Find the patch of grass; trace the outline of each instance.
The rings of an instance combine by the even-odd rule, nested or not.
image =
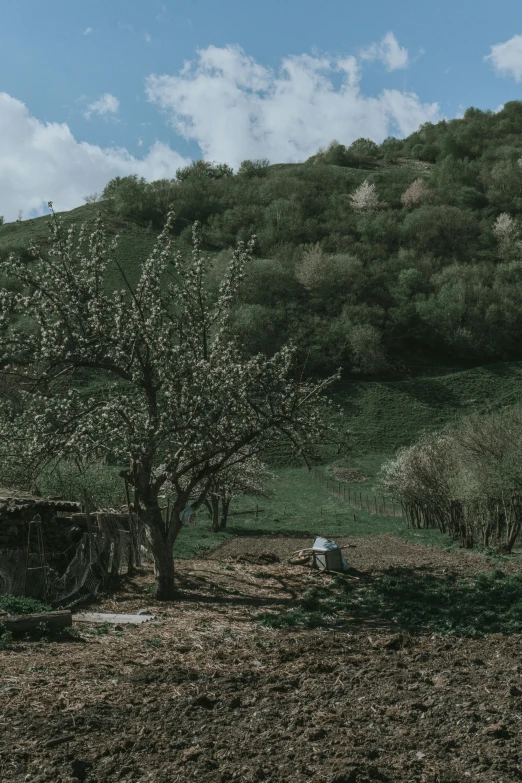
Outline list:
[[[88,628],[83,630],[82,633],[94,636],[99,636],[106,635],[110,633],[110,624],[106,622],[94,628]]]
[[[2,626],[0,626],[0,650],[7,650],[11,648],[13,640],[13,636],[12,632],[6,631],[2,631]]]
[[[360,622],[370,620],[382,623],[394,630],[413,634],[434,633],[476,638],[496,633],[512,634],[522,632],[522,574],[506,575],[499,569],[465,579],[452,575],[441,577],[403,569],[372,580],[368,584],[356,589],[341,576],[332,587],[314,588],[306,592],[296,608],[280,613],[262,613],[256,618],[260,624],[272,628],[299,626],[310,628],[334,626],[349,628]]]
[[[149,637],[144,640],[146,644],[147,644],[151,647],[155,648],[159,648],[163,647],[163,640],[158,637]]]
[[[9,614],[14,615],[34,614],[38,613],[51,611],[51,607],[36,599],[23,596],[16,596],[7,594],[7,595],[0,596],[0,608]]]
[[[186,559],[196,557],[200,554],[213,548],[222,542],[232,537],[232,532],[228,531],[222,531],[215,533],[210,532],[210,520],[202,508],[197,515],[198,519],[195,525],[188,526],[183,528],[175,544],[174,551],[175,558]]]
[[[73,627],[63,628],[54,628],[49,626],[46,622],[42,622],[32,631],[26,633],[25,638],[33,641],[56,642],[75,641],[80,639],[80,634],[78,629]]]

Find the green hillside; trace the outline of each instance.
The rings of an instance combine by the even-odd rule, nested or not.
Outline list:
[[[130,221],[103,211],[103,217],[108,236],[112,237],[119,233],[118,247],[116,256],[131,281],[135,282],[142,261],[150,253],[157,235],[156,231],[151,230]],[[6,224],[0,227],[0,273],[1,271],[1,260],[5,255],[22,251],[28,247],[31,241],[45,249],[49,243],[49,215],[34,219]],[[99,204],[85,204],[84,206],[65,212],[57,212],[66,232],[74,225],[78,229],[81,224],[93,225],[100,208]],[[107,282],[109,286],[120,285],[121,276],[114,267],[108,273]]]
[[[405,140],[387,139],[381,146],[362,138],[347,148],[335,143],[300,164],[270,164],[266,161],[244,161],[236,174],[228,166],[199,161],[177,172],[176,179],[148,183],[135,176],[112,179],[104,189],[101,202],[59,213],[65,228],[94,220],[101,211],[109,236],[120,234],[116,257],[131,283],[137,279],[141,261],[148,255],[170,207],[175,211],[174,248],[190,253],[193,222],[201,223],[204,250],[215,260],[207,282],[211,294],[215,293],[232,247],[256,234],[255,252],[246,274],[232,323],[246,354],[272,353],[291,339],[298,345],[298,359],[313,376],[323,377],[342,367],[342,380],[329,390],[345,412],[340,438],[350,445],[349,451],[324,450],[315,455],[316,464],[335,463],[353,468],[353,486],[373,489],[382,462],[427,430],[437,429],[462,414],[487,411],[518,402],[522,371],[522,165],[522,102],[514,101],[496,114],[469,109],[463,119],[424,126]],[[1,272],[1,261],[11,252],[24,253],[31,240],[46,248],[49,216],[0,226],[0,284],[10,285]],[[266,456],[282,476],[297,468],[284,449]],[[107,273],[106,286],[121,286],[121,274],[112,266]],[[291,490],[283,478],[277,497],[291,505]],[[367,189],[363,206],[353,196],[362,185]]]
[[[244,161],[236,174],[227,165],[201,161],[178,171],[176,178],[149,182],[134,176],[112,179],[103,190],[101,201],[62,214],[67,229],[71,221],[91,220],[101,208],[110,233],[121,232],[119,260],[132,280],[137,266],[164,223],[169,207],[175,211],[173,234],[179,247],[189,250],[194,220],[201,224],[204,248],[216,258],[216,271],[209,284],[215,288],[225,256],[236,243],[256,235],[255,256],[247,272],[234,325],[247,353],[272,353],[291,338],[299,345],[300,357],[310,371],[323,376],[342,366],[346,377],[395,380],[405,377],[407,366],[462,367],[522,359],[522,266],[521,259],[522,217],[522,102],[512,101],[496,114],[469,108],[462,119],[425,125],[405,140],[388,139],[380,145],[361,138],[347,148],[336,142],[300,164],[271,164],[267,161]],[[24,248],[31,237],[44,241],[46,218],[0,226],[0,260],[9,249]],[[117,284],[118,275],[111,276],[108,285]]]
[[[389,452],[414,441],[423,431],[441,427],[455,417],[472,413],[483,413],[519,402],[522,385],[522,362],[494,364],[439,376],[392,382],[340,382],[335,391],[336,398],[343,404],[357,450],[362,452],[379,450]]]

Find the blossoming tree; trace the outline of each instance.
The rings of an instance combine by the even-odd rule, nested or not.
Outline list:
[[[366,179],[349,197],[352,209],[357,213],[370,213],[382,211],[387,206],[385,202],[380,202],[377,192],[375,184],[371,183]]]
[[[246,447],[243,452],[238,454],[236,459],[214,475],[205,503],[212,520],[212,532],[226,528],[230,504],[233,499],[241,495],[248,495],[256,497],[268,497],[274,494],[273,489],[268,486],[268,482],[276,477],[257,456],[253,455],[251,447]],[[221,519],[218,517],[221,507]]]
[[[305,460],[310,445],[335,439],[332,426],[325,423],[324,410],[331,403],[320,394],[339,374],[320,382],[304,381],[295,364],[295,347],[286,346],[273,356],[245,357],[230,330],[230,316],[255,240],[234,250],[214,302],[210,300],[204,284],[210,261],[202,252],[199,226],[194,224],[192,253],[187,259],[173,249],[172,211],[149,257],[142,262],[137,283],[132,284],[114,252],[118,237],[109,243],[100,215],[89,235],[86,225],[66,231],[54,211],[50,222],[51,248],[45,252],[31,244],[32,263],[11,255],[2,270],[19,283],[15,290],[0,290],[0,366],[16,372],[25,367],[32,382],[23,385],[21,410],[14,411],[6,400],[0,425],[0,459],[43,469],[49,461],[71,457],[92,458],[107,456],[128,466],[121,475],[133,489],[137,513],[144,525],[155,564],[156,598],[170,600],[175,596],[173,546],[182,527],[182,513],[189,499],[196,509],[206,498],[216,475],[237,460],[248,446],[252,457],[278,439],[288,439]],[[174,489],[173,508],[168,520],[163,519],[159,497],[168,481]],[[121,282],[114,286],[115,273]]]

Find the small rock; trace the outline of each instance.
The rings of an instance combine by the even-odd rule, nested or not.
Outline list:
[[[118,632],[122,632],[124,630],[122,625],[115,625],[114,628],[114,630]]]
[[[135,613],[139,616],[148,615],[152,615],[153,612],[149,609],[151,608],[143,608],[139,610]]]
[[[513,685],[512,685],[509,690],[509,694],[512,696],[522,696],[522,690],[520,690],[517,686]]]

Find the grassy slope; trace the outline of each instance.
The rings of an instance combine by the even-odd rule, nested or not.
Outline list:
[[[458,415],[485,411],[517,402],[522,384],[522,361],[486,366],[442,376],[395,382],[342,382],[338,384],[333,397],[344,406],[347,427],[352,432],[354,447],[351,457],[338,460],[336,464],[359,468],[364,480],[347,482],[346,487],[373,493],[382,463],[393,455],[398,447],[412,443],[423,431],[440,427]],[[231,534],[242,535],[281,533],[308,535],[368,535],[390,532],[427,543],[455,547],[451,540],[435,531],[408,531],[402,518],[372,514],[352,508],[342,500],[330,493],[303,468],[276,468],[276,498],[258,502],[265,511],[256,519],[254,514],[232,517],[229,533],[213,536],[202,529],[206,522],[200,522],[196,528],[184,530],[179,542],[179,556],[191,555],[200,547],[207,547]],[[234,505],[234,510],[255,509],[256,499],[240,498]]]
[[[347,427],[351,432],[353,443],[353,462],[370,476],[374,476],[383,460],[402,446],[409,445],[425,431],[437,429],[458,416],[474,413],[481,413],[519,402],[522,383],[522,362],[506,362],[455,372],[441,376],[418,378],[411,380],[383,382],[369,382],[345,381],[338,384],[332,394],[335,400],[344,406]]]
[[[332,394],[345,410],[346,426],[351,432],[354,448],[351,456],[338,462],[359,468],[365,480],[349,483],[354,488],[372,491],[382,462],[394,454],[398,447],[411,443],[426,429],[439,428],[456,416],[473,412],[482,412],[518,401],[522,377],[522,361],[485,366],[440,376],[385,382],[343,381],[332,388]],[[277,498],[262,503],[266,511],[257,521],[249,515],[232,518],[231,533],[302,531],[335,535],[351,532],[358,535],[392,531],[402,534],[419,536],[404,530],[403,522],[396,518],[381,517],[357,510],[354,524],[352,510],[343,502],[330,495],[302,469],[277,468]],[[144,258],[152,248],[156,233],[113,218],[104,218],[109,235],[120,233],[118,258],[131,280],[135,280],[139,260]],[[30,240],[45,243],[48,236],[47,225],[48,217],[0,226],[0,249],[27,246]],[[197,527],[185,530],[179,541],[179,556],[190,555],[202,547],[213,546],[217,537],[205,532],[206,522],[200,521]],[[99,209],[98,205],[87,205],[61,214],[65,229],[84,220],[93,221]],[[252,499],[244,498],[236,502],[236,509],[253,508]],[[442,542],[442,538],[431,531],[420,536],[430,542]],[[362,173],[340,168],[343,174],[360,177]],[[122,285],[115,275],[112,285]]]

